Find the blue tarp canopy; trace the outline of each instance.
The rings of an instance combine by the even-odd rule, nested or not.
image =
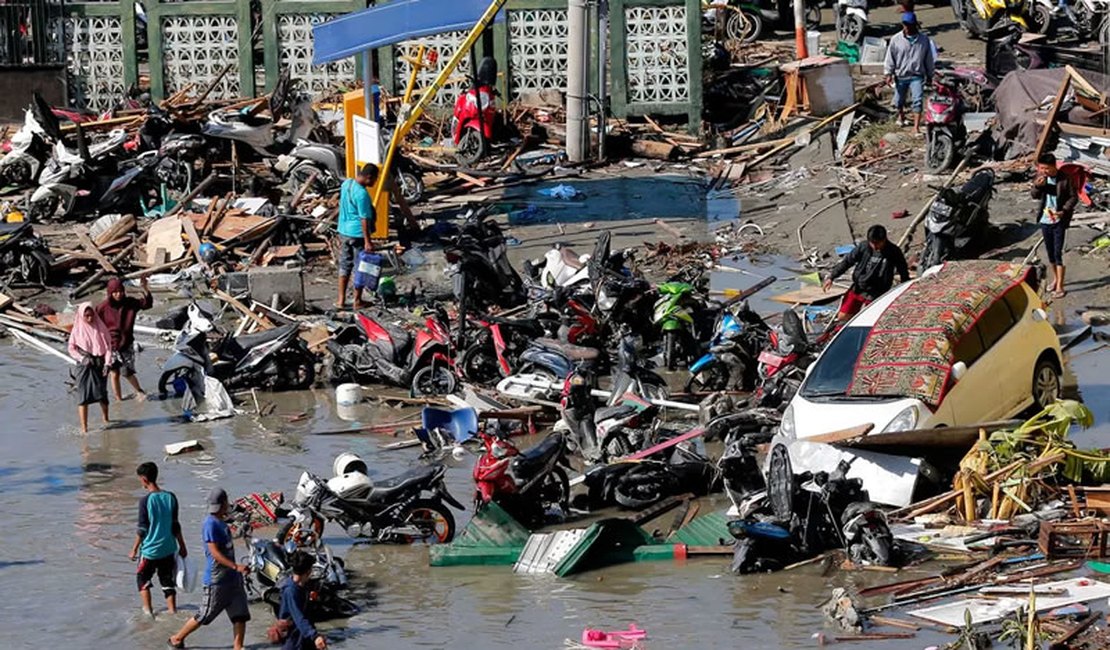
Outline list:
[[[346,58],[366,50],[390,45],[410,39],[452,31],[470,30],[489,7],[489,0],[393,0],[367,9],[351,13],[313,27],[314,45],[314,66]],[[504,21],[504,9],[495,16],[495,22]]]

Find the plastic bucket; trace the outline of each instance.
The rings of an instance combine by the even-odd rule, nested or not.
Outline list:
[[[351,383],[347,383],[337,386],[335,396],[337,404],[341,406],[350,406],[355,405],[361,402],[363,397],[362,393],[362,389],[359,384]]]
[[[364,474],[368,474],[368,468],[365,462],[357,455],[351,452],[345,452],[337,456],[333,464],[333,470],[334,476],[339,476],[355,472]]]

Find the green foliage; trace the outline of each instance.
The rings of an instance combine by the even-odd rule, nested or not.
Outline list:
[[[1016,461],[1028,464],[1039,457],[1061,452],[1065,454],[1062,475],[1069,480],[1080,483],[1086,476],[1098,482],[1110,481],[1110,456],[1099,451],[1079,451],[1067,437],[1073,423],[1087,429],[1094,424],[1093,412],[1080,402],[1072,400],[1059,400],[1035,415],[1012,431],[996,431],[985,442],[979,442],[976,451],[987,453],[991,460],[991,469],[997,469]]]

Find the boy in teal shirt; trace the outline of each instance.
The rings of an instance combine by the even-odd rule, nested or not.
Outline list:
[[[188,556],[178,519],[178,503],[174,493],[161,490],[157,483],[158,469],[154,463],[146,462],[137,467],[137,474],[143,487],[148,492],[140,499],[138,511],[138,530],[130,555],[132,561],[138,559],[137,582],[145,615],[152,616],[152,599],[150,591],[153,577],[157,574],[170,615],[176,613],[175,571],[176,567],[175,555]]]

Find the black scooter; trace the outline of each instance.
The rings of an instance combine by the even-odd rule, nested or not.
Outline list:
[[[0,223],[0,277],[5,285],[12,283],[43,286],[51,283],[54,278],[53,269],[54,260],[45,241],[35,234],[30,223]]]
[[[951,259],[956,259],[964,255],[972,248],[983,241],[989,228],[989,203],[992,196],[995,177],[993,170],[985,169],[976,172],[960,189],[948,188],[941,191],[931,206],[925,222],[926,242],[919,266],[923,271]]]
[[[483,311],[492,306],[510,308],[523,304],[526,296],[521,278],[508,260],[505,239],[500,227],[484,209],[469,211],[457,233],[444,241],[444,253],[448,262],[454,266],[453,281],[453,292],[460,307],[460,315],[469,310]]]
[[[315,379],[315,358],[299,335],[299,326],[294,324],[236,337],[224,334],[213,347],[216,357],[215,363],[210,360],[208,333],[218,331],[208,315],[194,302],[187,308],[188,322],[175,343],[175,352],[164,364],[158,385],[159,395],[166,396],[172,384],[179,395],[188,387],[199,399],[204,396],[204,376],[211,376],[219,380],[229,389],[240,387],[259,387],[269,390],[295,390],[309,388]]]

